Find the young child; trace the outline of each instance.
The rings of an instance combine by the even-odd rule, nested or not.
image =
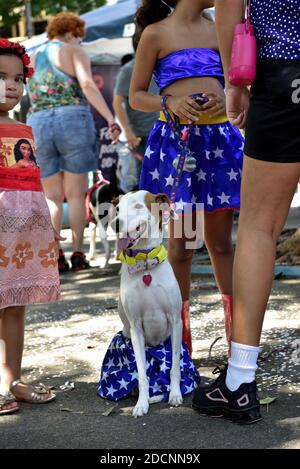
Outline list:
[[[240,209],[240,188],[243,152],[243,139],[239,130],[231,125],[226,117],[224,87],[224,77],[214,23],[205,16],[204,9],[214,6],[214,1],[204,0],[144,0],[136,16],[137,24],[141,32],[130,89],[130,102],[133,108],[150,112],[160,111],[164,103],[171,116],[177,116],[179,120],[178,126],[182,134],[191,123],[188,145],[196,162],[196,169],[192,172],[184,171],[176,195],[176,208],[184,209],[185,204],[192,205],[193,215],[196,219],[196,203],[204,205],[204,240],[210,256],[217,284],[222,296],[224,306],[226,335],[229,343],[231,332],[233,250],[231,236],[234,210]],[[181,152],[177,136],[161,111],[161,116],[154,126],[149,136],[141,175],[140,188],[156,194],[161,192],[170,195],[173,186],[178,158]],[[194,249],[187,249],[185,236],[177,236],[173,233],[184,232],[184,221],[186,217],[182,217],[171,223],[168,255],[181,289],[183,304],[182,310],[183,328],[183,336],[192,350],[189,320],[189,302],[192,260]],[[147,90],[153,73],[160,90],[161,97],[152,95]],[[200,106],[191,96],[199,93],[203,94],[210,100],[205,104]]]
[[[33,72],[29,57],[21,45],[4,39],[0,39],[0,212],[0,379],[0,415],[12,413],[19,409],[17,402],[44,403],[54,400],[55,396],[50,389],[40,386],[34,386],[21,381],[21,363],[23,351],[25,305],[29,304],[51,302],[57,300],[60,294],[55,237],[47,204],[40,183],[40,173],[31,150],[34,149],[33,135],[30,127],[19,123],[9,118],[9,113],[21,99],[23,94],[23,85]],[[16,164],[16,149],[23,149],[23,159],[31,162],[20,166]]]

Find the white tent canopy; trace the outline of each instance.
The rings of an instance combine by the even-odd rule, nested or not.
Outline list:
[[[119,38],[131,36],[134,34],[134,27],[133,23],[135,13],[141,0],[118,0],[113,4],[105,5],[80,16],[86,21],[87,35],[86,33],[85,42],[94,42],[101,38],[109,38],[107,39]],[[22,42],[28,53],[31,54],[37,50],[37,48],[44,44],[48,41],[46,33],[44,33]]]

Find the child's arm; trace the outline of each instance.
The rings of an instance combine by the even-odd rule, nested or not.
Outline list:
[[[135,109],[146,112],[156,112],[161,110],[161,97],[150,94],[148,90],[155,64],[159,56],[160,48],[160,36],[158,33],[159,26],[155,25],[149,25],[143,32],[137,50],[134,69],[131,81],[129,96],[130,105]],[[166,102],[167,107],[180,118],[190,119],[190,122],[196,121],[202,108],[198,105],[188,96],[169,96]]]
[[[153,95],[148,91],[154,68],[160,51],[159,42],[159,36],[156,25],[150,25],[144,30],[140,39],[136,53],[134,70],[131,79],[129,94],[129,102],[132,108],[147,112],[156,112],[161,110],[161,104],[160,106],[161,97]]]

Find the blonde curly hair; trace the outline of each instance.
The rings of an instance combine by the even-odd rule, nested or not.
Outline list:
[[[85,34],[85,21],[81,19],[78,15],[70,12],[61,12],[54,17],[50,22],[47,28],[47,35],[50,40],[58,36],[62,36],[68,33],[72,33],[76,37],[83,37]]]

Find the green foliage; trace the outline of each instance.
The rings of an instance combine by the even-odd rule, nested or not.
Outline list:
[[[71,11],[75,13],[82,14],[105,4],[107,0],[31,0],[32,17],[38,16],[43,9],[48,14],[55,14],[61,11]],[[4,26],[10,26],[18,22],[20,17],[24,15],[25,0],[0,0],[0,14],[2,17],[2,22]],[[13,12],[17,8],[21,9],[20,13]]]

